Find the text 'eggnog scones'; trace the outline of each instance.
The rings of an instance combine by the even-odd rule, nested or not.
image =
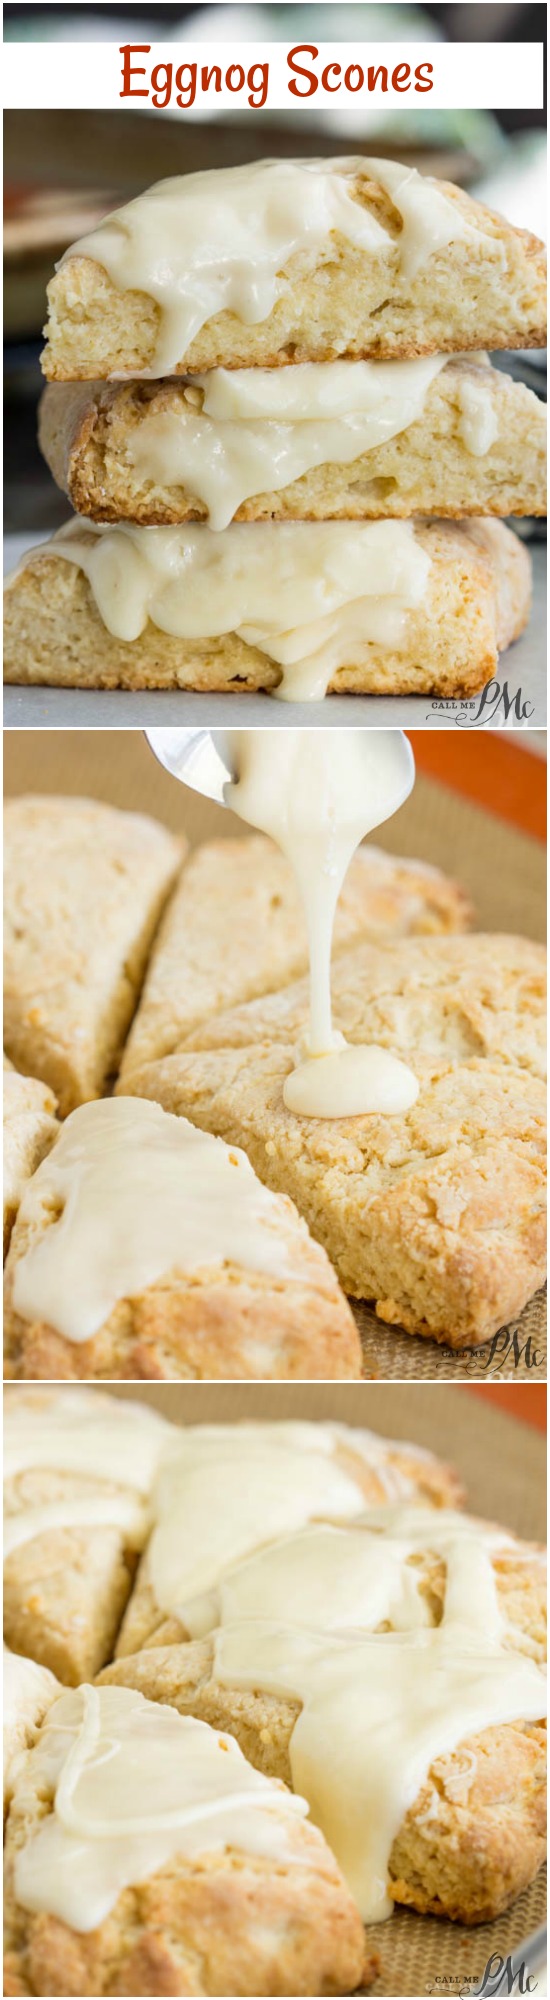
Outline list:
[[[544,411],[532,392],[490,368],[483,350],[545,344],[544,247],[457,189],[388,160],[337,159],[268,161],[161,182],[112,215],[68,250],[50,285],[40,442],[55,477],[78,511],[75,522],[26,558],[7,590],[6,673],[8,682],[98,688],[266,691],[288,701],[320,701],[328,692],[469,697],[495,674],[499,654],[524,630],[530,605],[530,564],[526,549],[484,517],[544,513]],[[471,529],[460,535],[455,523],[471,516]]]

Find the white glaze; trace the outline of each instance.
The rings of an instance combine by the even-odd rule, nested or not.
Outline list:
[[[33,1912],[48,1911],[77,1932],[89,1933],[106,1919],[124,1888],[144,1881],[179,1855],[189,1859],[229,1849],[254,1857],[265,1856],[276,1865],[295,1858],[294,1827],[308,1812],[304,1801],[277,1787],[249,1766],[233,1739],[128,1689],[83,1687],[66,1693],[52,1706],[33,1755],[33,1768],[45,1793],[54,1791],[54,1806],[15,1856],[15,1891],[18,1902]]]
[[[158,1608],[177,1615],[196,1632],[209,1627],[212,1611],[212,1593],[229,1567],[255,1549],[316,1519],[351,1520],[364,1508],[364,1495],[353,1468],[344,1463],[342,1452],[356,1454],[372,1469],[388,1502],[410,1496],[415,1490],[413,1478],[398,1461],[412,1451],[362,1430],[315,1423],[264,1423],[191,1427],[182,1434],[178,1451],[161,1472],[154,1494],[155,1525],[144,1562],[144,1575],[149,1579]]]
[[[303,1703],[289,1742],[292,1778],[336,1855],[365,1921],[378,1921],[392,1912],[388,1876],[392,1845],[434,1762],[483,1729],[515,1720],[537,1721],[546,1713],[545,1675],[523,1652],[500,1611],[492,1557],[510,1545],[504,1534],[449,1511],[391,1508],[367,1515],[350,1530],[317,1529],[262,1553],[223,1581],[217,1599],[221,1625],[215,1636],[215,1675],[222,1684],[296,1699]],[[432,1626],[410,1560],[423,1551],[442,1557],[447,1569],[442,1623]]]
[[[186,391],[185,405],[177,410],[145,409],[129,436],[125,456],[145,481],[165,487],[179,486],[207,507],[210,527],[217,532],[226,528],[245,499],[284,488],[314,468],[330,463],[347,465],[403,431],[421,416],[430,385],[445,364],[445,355],[407,361],[307,364],[269,371],[258,369],[227,371],[220,368],[194,378]]]
[[[474,239],[478,233],[463,217],[460,206],[449,200],[431,180],[393,162],[356,158],[326,160],[270,160],[179,177],[159,183],[111,215],[72,245],[65,257],[91,257],[104,268],[119,291],[143,292],[157,301],[160,311],[154,358],[150,368],[139,372],[157,377],[173,373],[202,327],[216,314],[227,310],[248,327],[265,321],[285,289],[291,260],[300,256],[299,274],[307,277],[334,231],[368,256],[387,258],[393,286],[410,283],[429,258],[460,238]],[[353,194],[351,185],[358,175],[369,175],[386,189],[403,222],[397,239]]]
[[[431,560],[417,538],[413,521],[230,524],[221,536],[202,525],[145,528],[129,523],[101,526],[76,517],[22,561],[34,561],[44,553],[73,562],[87,577],[100,618],[112,636],[130,645],[151,621],[159,630],[190,642],[235,632],[247,645],[258,648],[283,669],[277,698],[307,701],[324,697],[334,671],[358,657],[368,658],[371,643],[390,649],[401,644],[409,613],[424,602]]]
[[[402,738],[397,731],[311,730],[287,729],[278,731],[230,731],[218,739],[234,777],[224,788],[225,801],[247,822],[271,835],[290,860],[301,894],[306,919],[310,969],[310,1012],[306,1048],[297,1052],[297,1065],[285,1080],[283,1094],[286,1107],[299,1116],[335,1118],[369,1112],[401,1114],[415,1102],[419,1084],[408,1066],[383,1048],[345,1044],[341,1035],[332,1031],[330,973],[332,935],[337,902],[349,863],[362,837],[389,817],[405,800],[413,778],[404,763]]]
[[[283,1280],[303,1278],[310,1266],[310,1240],[299,1227],[282,1229],[280,1203],[257,1179],[245,1154],[149,1101],[131,1097],[106,1099],[79,1107],[66,1121],[54,1148],[27,1185],[19,1214],[32,1230],[40,1227],[41,1217],[60,1207],[60,1218],[35,1238],[17,1262],[13,1284],[14,1309],[26,1319],[45,1321],[77,1345],[94,1335],[108,1319],[118,1300],[138,1295],[172,1271],[187,1272],[230,1263]]]

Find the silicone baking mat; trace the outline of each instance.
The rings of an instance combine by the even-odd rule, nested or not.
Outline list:
[[[407,1439],[430,1449],[455,1465],[464,1483],[469,1509],[508,1527],[526,1538],[546,1538],[546,1453],[544,1437],[462,1388],[377,1384],[358,1385],[205,1385],[153,1387],[116,1387],[115,1393],[153,1402],[173,1422],[299,1419],[334,1420],[366,1426],[384,1435]],[[402,1911],[385,1924],[369,1928],[368,1943],[379,1952],[381,1969],[372,1992],[377,1996],[468,1995],[480,1987],[487,1962],[495,1952],[505,1960],[545,1921],[546,1883],[544,1870],[509,1912],[494,1922],[469,1930],[458,1924]]]
[[[385,849],[434,863],[461,881],[473,903],[477,928],[517,932],[544,941],[546,930],[546,864],[543,844],[420,773],[410,800],[381,831]],[[183,827],[192,844],[214,836],[247,835],[240,820],[171,780],[156,761],[139,731],[13,731],[4,738],[4,786],[6,794],[26,791],[63,792],[98,797],[125,809],[148,811],[177,831]],[[529,1303],[519,1321],[501,1331],[496,1341],[460,1356],[449,1348],[384,1328],[368,1305],[355,1308],[367,1369],[383,1379],[546,1379],[547,1362],[545,1294],[541,1292]]]

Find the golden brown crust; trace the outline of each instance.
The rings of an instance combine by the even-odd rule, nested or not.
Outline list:
[[[13,1287],[18,1261],[39,1232],[28,1228],[23,1217],[13,1239],[5,1276],[4,1331],[4,1379],[35,1380],[336,1380],[360,1378],[362,1370],[360,1341],[351,1311],[318,1245],[310,1242],[309,1269],[296,1283],[278,1283],[264,1275],[227,1265],[218,1271],[172,1272],[141,1295],[120,1301],[98,1334],[80,1345],[70,1341],[45,1322],[25,1322],[13,1308]]]
[[[487,1729],[435,1761],[394,1842],[390,1859],[390,1890],[397,1903],[471,1924],[487,1921],[506,1909],[539,1869],[545,1854],[545,1728],[520,1722]],[[301,1703],[259,1690],[252,1693],[221,1685],[213,1674],[213,1641],[208,1638],[197,1643],[160,1645],[120,1659],[101,1673],[100,1682],[128,1686],[233,1733],[250,1762],[265,1773],[291,1784],[290,1741]],[[513,1547],[494,1561],[501,1604],[531,1653],[544,1658],[544,1574],[536,1552],[521,1544],[517,1558]],[[445,1567],[436,1560],[424,1558],[423,1588],[435,1623],[445,1594]]]
[[[394,438],[361,454],[350,464],[327,463],[311,470],[278,491],[266,491],[242,502],[233,516],[237,521],[404,518],[415,515],[456,516],[546,514],[545,408],[533,393],[498,370],[467,359],[451,360],[429,387],[421,415]],[[147,417],[160,415],[181,432],[190,410],[187,383],[175,379],[156,382],[79,385],[51,384],[41,398],[38,441],[58,485],[67,493],[77,514],[97,521],[168,525],[208,519],[208,507],[186,486],[146,478],[133,463],[133,447]],[[472,385],[498,424],[495,441],[482,456],[473,456],[463,442],[461,394]],[[192,386],[192,417],[197,420],[196,398],[203,393]]]
[[[290,1858],[277,1864],[233,1850],[207,1854],[194,1862],[183,1855],[119,1896],[108,1918],[90,1933],[76,1933],[55,1916],[29,1913],[17,1901],[14,1880],[15,1862],[19,1849],[48,1813],[51,1802],[38,1791],[31,1757],[16,1789],[7,1824],[5,1915],[6,1948],[4,1993],[14,1995],[243,1995],[350,1993],[371,1983],[378,1962],[368,1949],[358,1912],[322,1834],[306,1820],[292,1828]]]
[[[380,219],[392,237],[381,253],[360,251],[334,231],[313,266],[300,255],[288,261],[285,288],[266,320],[253,327],[244,326],[229,311],[215,315],[195,338],[173,372],[254,365],[268,367],[341,358],[418,356],[423,353],[536,346],[546,345],[546,291],[544,246],[532,235],[512,228],[502,218],[447,182],[437,185],[479,233],[479,240],[468,237],[429,257],[412,282],[399,281],[400,217],[380,185],[361,172],[351,184],[354,197]],[[42,367],[48,380],[105,379],[112,375],[136,375],[153,366],[160,307],[144,292],[119,293],[100,264],[90,258],[68,254],[48,287],[49,313]]]
[[[189,1035],[218,1012],[279,989],[308,970],[307,943],[303,907],[290,864],[272,842],[260,836],[204,842],[191,853],[159,927],[140,1001],[122,1056],[120,1079],[122,1086],[134,1070],[182,1046]],[[357,938],[378,943],[407,936],[464,931],[473,915],[463,890],[438,870],[416,861],[396,858],[369,844],[361,847],[351,863],[339,899],[334,932],[335,956]]]
[[[135,1071],[124,1085],[244,1148],[265,1184],[291,1193],[312,1231],[326,1247],[346,1292],[374,1300],[381,1319],[459,1349],[480,1344],[517,1316],[545,1277],[544,1169],[544,953],[528,940],[475,936],[407,941],[384,950],[359,945],[336,960],[333,970],[334,1021],[348,1040],[379,1042],[410,1063],[421,1082],[417,1102],[406,1115],[387,1120],[373,1115],[332,1121],[298,1119],[285,1109],[282,1092],[308,1006],[304,983],[205,1023],[184,1050]]]
[[[111,1656],[120,1622],[129,1596],[136,1565],[136,1554],[125,1547],[123,1531],[114,1526],[51,1529],[35,1536],[7,1557],[4,1569],[4,1626],[6,1642],[15,1652],[23,1653],[51,1670],[61,1682],[73,1686],[90,1679]],[[47,1480],[37,1472],[24,1476],[27,1505],[38,1504],[42,1498],[82,1499],[93,1482],[70,1480],[67,1475],[51,1475]],[[16,1497],[7,1489],[8,1514]]]
[[[5,812],[5,901],[4,1026],[6,1050],[18,1067],[30,1071],[56,1092],[62,1114],[106,1091],[134,1012],[154,932],[181,858],[182,843],[152,820],[82,799],[29,796],[7,801]]]
[[[4,1096],[3,1149],[3,1245],[5,1258],[23,1192],[27,1182],[53,1144],[59,1130],[56,1115],[56,1099],[48,1088],[34,1078],[19,1075],[8,1059],[4,1059],[3,1091]]]
[[[353,647],[354,657],[333,674],[327,692],[386,693],[429,693],[449,699],[474,695],[495,672],[499,652],[519,636],[529,617],[531,588],[529,551],[501,522],[420,522],[415,532],[432,559],[424,602],[407,614],[397,648],[366,641]],[[113,638],[101,621],[88,581],[75,565],[62,557],[55,542],[31,556],[9,581],[5,603],[4,677],[7,683],[130,688],[178,687],[236,692],[250,688],[271,691],[280,684],[281,671],[267,655],[232,633],[213,639],[185,641],[159,631],[149,619],[141,636],[130,644]]]

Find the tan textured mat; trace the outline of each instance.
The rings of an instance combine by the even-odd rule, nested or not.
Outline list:
[[[431,1449],[455,1464],[464,1483],[470,1510],[499,1521],[526,1538],[546,1537],[545,1441],[540,1434],[459,1387],[379,1385],[220,1386],[116,1387],[114,1393],[148,1400],[174,1422],[206,1422],[284,1418],[330,1419],[364,1425],[394,1438],[405,1438]],[[488,1960],[495,1952],[504,1960],[546,1920],[546,1879],[544,1870],[505,1916],[492,1923],[471,1929],[404,1911],[368,1931],[369,1941],[380,1954],[381,1970],[372,1992],[381,1996],[468,1995],[480,1987]]]
[[[482,929],[518,932],[543,941],[546,934],[546,857],[542,844],[439,784],[419,774],[412,797],[382,830],[381,841],[388,851],[427,860],[460,879],[473,901],[476,925]],[[214,836],[247,835],[241,821],[172,781],[155,761],[140,731],[11,731],[5,736],[4,785],[6,795],[31,790],[85,794],[124,808],[149,812],[178,832],[183,826],[192,845]],[[450,1349],[382,1327],[369,1306],[354,1307],[362,1339],[366,1367],[385,1379],[426,1380],[486,1379],[545,1380],[547,1375],[546,1298],[542,1290],[529,1302],[519,1320],[481,1348],[457,1356]]]

